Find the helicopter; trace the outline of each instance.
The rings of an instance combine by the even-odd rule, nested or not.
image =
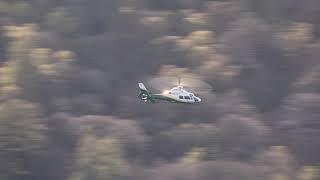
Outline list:
[[[174,86],[174,81],[172,81],[172,78],[164,77],[158,77],[160,78],[155,78],[148,82],[150,86],[156,89],[161,89],[165,87],[170,87],[171,85],[171,90],[164,90],[162,93],[158,94],[154,94],[150,92],[152,91],[147,90],[147,89],[143,83],[138,83],[138,86],[140,91],[138,95],[138,98],[145,102],[148,102],[155,103],[159,101],[165,101],[173,103],[182,103],[189,104],[198,103],[202,102],[202,99],[194,94],[194,93],[189,91],[184,88],[188,86],[188,89],[196,89],[200,87],[203,89],[204,87],[209,90],[210,86],[209,85],[199,80],[192,80],[186,81],[182,83],[180,78],[178,78],[178,84]]]

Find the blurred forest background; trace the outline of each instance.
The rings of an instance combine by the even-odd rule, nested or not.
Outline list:
[[[191,180],[320,180],[320,0],[80,0],[0,0],[0,180]],[[149,77],[177,73],[195,74],[213,86],[213,91],[201,96],[204,102],[198,105],[185,105],[165,103],[145,104],[137,99],[137,83]]]

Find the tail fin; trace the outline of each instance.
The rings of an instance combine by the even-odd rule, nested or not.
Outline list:
[[[147,90],[143,83],[138,83],[140,90],[144,91],[148,91]]]
[[[143,100],[144,101],[149,101],[154,102],[154,98],[153,100],[151,92],[147,90],[143,83],[138,83],[139,88],[140,90],[140,94],[139,92],[138,98]]]

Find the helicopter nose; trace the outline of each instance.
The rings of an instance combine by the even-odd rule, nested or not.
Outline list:
[[[201,98],[197,97],[195,99],[196,102],[201,102]]]

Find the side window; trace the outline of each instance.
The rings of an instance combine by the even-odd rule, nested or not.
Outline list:
[[[188,96],[184,96],[185,99],[190,99],[190,97]]]
[[[179,96],[179,99],[183,99],[183,96]]]
[[[190,94],[190,97],[193,101],[193,96],[194,95]]]

